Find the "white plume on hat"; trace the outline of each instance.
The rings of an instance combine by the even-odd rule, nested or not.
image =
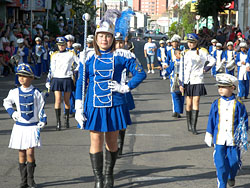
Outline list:
[[[100,32],[105,32],[110,33],[114,35],[114,32],[115,28],[114,24],[117,18],[121,16],[121,12],[116,9],[108,9],[105,13],[105,14],[100,22],[99,26],[98,24],[95,32],[95,34],[96,34]]]

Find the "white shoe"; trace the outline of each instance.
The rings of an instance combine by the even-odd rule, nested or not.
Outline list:
[[[163,76],[163,80],[166,80],[166,78],[167,77]]]
[[[149,69],[147,73],[149,74],[151,71]]]
[[[153,69],[151,72],[153,75],[155,73]]]

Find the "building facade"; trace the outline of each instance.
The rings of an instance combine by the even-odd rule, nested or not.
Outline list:
[[[134,0],[133,3],[133,10],[135,11],[139,11],[150,16],[160,15],[166,13],[167,9],[167,0]]]

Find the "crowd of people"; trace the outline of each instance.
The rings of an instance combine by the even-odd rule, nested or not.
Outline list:
[[[135,108],[131,90],[137,87],[146,77],[146,73],[134,54],[134,46],[130,39],[127,27],[122,27],[118,24],[129,25],[128,18],[134,13],[130,10],[120,12],[116,10],[108,10],[93,34],[86,37],[87,47],[82,46],[73,35],[67,33],[54,39],[43,27],[39,21],[33,27],[36,33],[30,32],[27,24],[22,25],[9,23],[1,32],[0,47],[1,75],[5,76],[12,72],[16,72],[15,89],[11,89],[4,101],[4,106],[8,113],[15,121],[11,136],[9,147],[19,150],[19,167],[22,181],[20,187],[37,187],[33,177],[36,165],[34,149],[40,146],[40,131],[47,123],[47,117],[44,111],[45,95],[32,85],[32,80],[40,78],[43,73],[47,75],[46,86],[55,96],[56,131],[60,131],[62,127],[61,119],[62,99],[64,107],[65,128],[69,128],[69,118],[70,114],[75,117],[79,128],[90,131],[90,147],[89,154],[92,167],[95,177],[95,188],[114,188],[114,180],[113,171],[117,158],[122,156],[125,133],[128,125],[132,124],[129,111]],[[228,33],[221,27],[216,37],[211,39],[212,46],[202,47],[206,28],[200,36],[193,33],[186,35],[187,45],[181,44],[181,36],[175,35],[168,41],[159,41],[159,49],[150,37],[144,47],[144,53],[147,63],[147,74],[155,74],[155,68],[160,69],[160,76],[165,80],[168,76],[170,80],[170,88],[173,106],[173,117],[180,118],[184,111],[184,99],[186,103],[187,130],[197,135],[197,124],[199,113],[200,97],[207,94],[204,79],[205,72],[211,71],[211,76],[216,78],[220,97],[212,105],[209,117],[205,141],[208,146],[216,145],[214,159],[217,172],[218,188],[225,188],[227,184],[234,187],[236,174],[241,164],[239,148],[234,140],[234,133],[238,127],[248,129],[248,121],[247,112],[242,100],[248,96],[249,90],[250,66],[249,31],[243,35],[239,30],[232,28],[232,33]],[[158,67],[153,66],[155,55],[157,55]],[[237,86],[238,81],[238,97],[233,93]],[[103,149],[105,141],[105,160]],[[129,72],[133,77],[128,79]],[[103,164],[105,164],[105,169],[103,172]],[[12,105],[16,104],[16,110]],[[237,78],[233,76],[237,74]]]

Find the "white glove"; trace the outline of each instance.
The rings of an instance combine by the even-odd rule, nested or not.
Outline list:
[[[118,92],[124,94],[124,93],[128,93],[130,90],[128,86],[129,85],[122,85],[120,84],[116,81],[112,81],[108,83],[108,88],[111,89],[112,92]]]
[[[83,110],[81,109],[76,109],[75,118],[78,123],[79,123],[80,127],[80,129],[84,129],[83,128],[84,123],[87,119],[83,113]]]
[[[44,128],[45,124],[45,122],[38,122],[37,127],[41,129]]]
[[[204,140],[207,145],[207,146],[211,147],[212,146],[213,138],[211,134],[207,132],[206,132],[205,136],[205,140]]]
[[[18,121],[18,120],[21,116],[21,114],[19,112],[15,111],[12,115],[12,117],[14,121]]]
[[[48,90],[50,90],[50,82],[47,82],[45,85]]]
[[[162,76],[165,76],[166,72],[165,68],[161,73]]]

